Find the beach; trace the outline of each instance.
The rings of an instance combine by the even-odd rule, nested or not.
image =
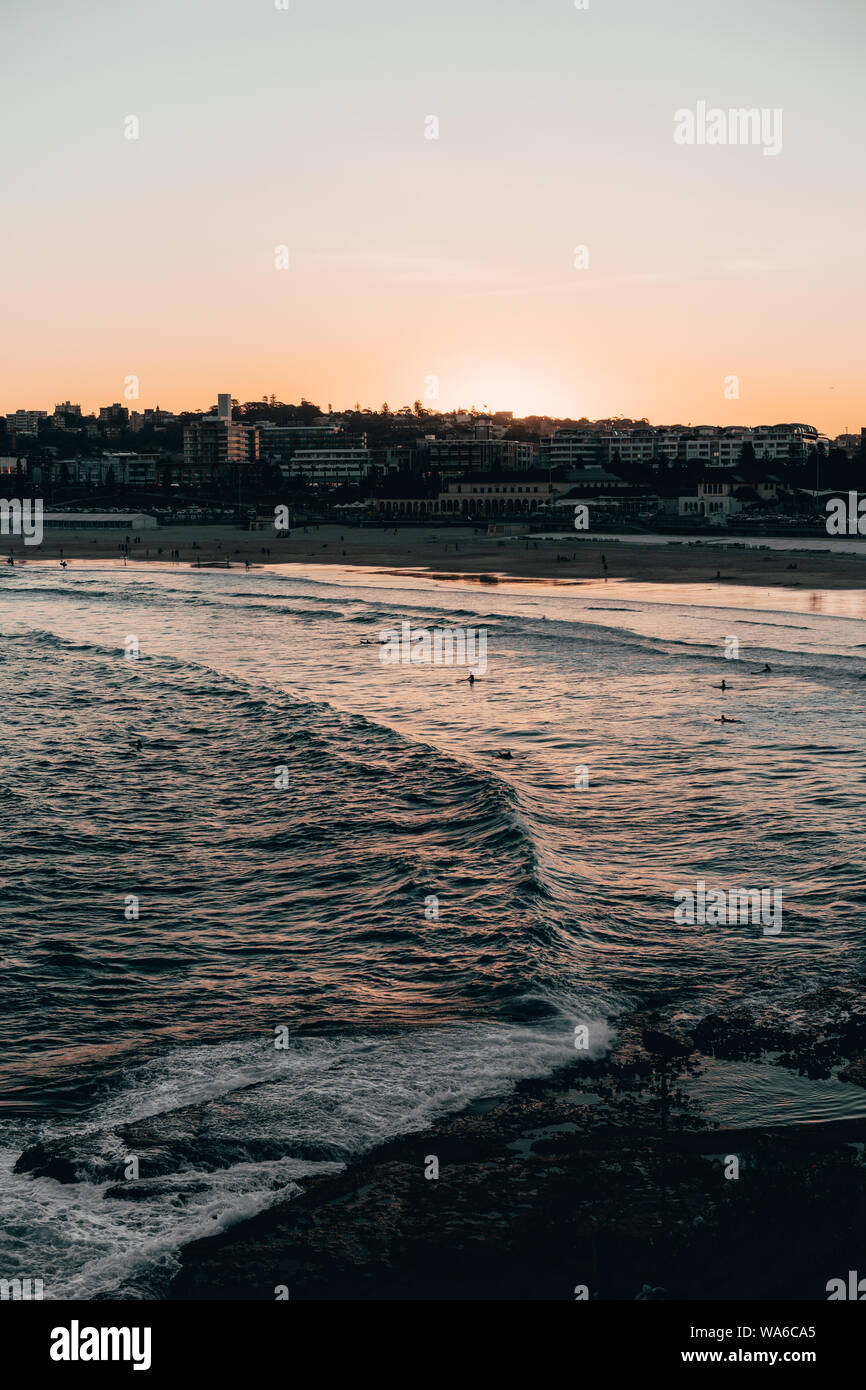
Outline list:
[[[718,572],[724,585],[854,588],[866,587],[866,555],[848,551],[866,543],[817,538],[763,539],[668,537],[583,539],[574,532],[546,538],[535,536],[507,538],[489,536],[471,527],[436,528],[320,525],[281,536],[271,528],[250,531],[226,522],[218,525],[186,525],[138,531],[86,531],[46,530],[41,547],[27,546],[18,538],[4,537],[4,548],[20,565],[51,561],[115,561],[129,536],[128,564],[168,563],[176,550],[180,565],[268,564],[339,565],[437,573],[444,578],[466,575],[566,582],[601,579],[661,583],[714,583]]]

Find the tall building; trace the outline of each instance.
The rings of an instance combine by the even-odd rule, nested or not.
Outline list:
[[[11,433],[13,429],[20,434],[37,435],[40,420],[48,418],[48,412],[44,410],[29,411],[19,409],[6,415],[7,431]]]
[[[110,428],[121,429],[127,424],[129,416],[129,409],[118,403],[99,408],[99,421]]]
[[[259,460],[259,431],[257,427],[233,421],[231,417],[231,396],[226,393],[219,393],[216,415],[204,416],[184,429],[184,467],[214,474],[219,470],[246,466]]]

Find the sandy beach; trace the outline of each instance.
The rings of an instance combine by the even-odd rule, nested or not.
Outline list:
[[[129,564],[174,562],[183,565],[266,564],[343,565],[432,574],[442,578],[507,577],[512,581],[553,580],[565,583],[598,579],[687,584],[719,582],[732,585],[857,589],[866,587],[866,556],[833,549],[831,539],[809,538],[790,542],[791,549],[760,548],[760,538],[747,549],[733,539],[696,542],[689,537],[675,537],[655,545],[644,540],[577,539],[573,536],[499,538],[471,528],[393,528],[328,525],[296,529],[284,537],[270,529],[252,530],[226,524],[178,526],[138,532],[46,530],[42,546],[27,546],[18,538],[3,538],[17,565],[48,561],[119,560],[129,535]]]

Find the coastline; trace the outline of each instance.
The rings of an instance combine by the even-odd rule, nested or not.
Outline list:
[[[866,1212],[863,1152],[866,1118],[782,1126],[716,1128],[677,1084],[699,1069],[701,1058],[782,1042],[765,1031],[745,1045],[742,1021],[703,1020],[699,1052],[677,1064],[664,1064],[668,1110],[664,1141],[659,1130],[662,1063],[641,1044],[646,1016],[623,1018],[612,1052],[605,1060],[572,1062],[545,1079],[521,1082],[507,1097],[478,1102],[420,1132],[406,1134],[351,1161],[340,1174],[303,1180],[301,1194],[217,1235],[187,1244],[167,1295],[172,1300],[272,1300],[278,1296],[304,1300],[525,1300],[746,1299],[825,1300],[827,1281],[859,1266],[859,1224]],[[788,1066],[814,1067],[824,1040],[817,1025],[794,1041]],[[865,1023],[854,1004],[835,1041],[842,1052],[863,1048]],[[862,1086],[866,1079],[862,1058],[850,1066],[846,1078]],[[424,1177],[432,1157],[439,1159],[439,1177]],[[738,1181],[730,1181],[732,1157],[738,1161]]]
[[[294,530],[285,538],[270,530],[246,531],[232,524],[167,527],[149,531],[47,531],[40,546],[27,546],[18,538],[3,537],[4,547],[18,566],[57,565],[64,558],[70,568],[81,562],[111,562],[122,567],[125,538],[129,533],[128,567],[169,566],[177,569],[222,567],[297,565],[369,568],[445,580],[582,583],[590,580],[682,584],[719,584],[724,588],[743,586],[836,589],[866,589],[866,555],[835,547],[830,539],[792,539],[783,549],[754,537],[748,541],[722,537],[697,541],[690,537],[667,537],[652,541],[578,538],[570,536],[499,538],[476,532],[473,527],[393,528],[328,525]],[[0,565],[0,573],[9,572],[13,566]]]

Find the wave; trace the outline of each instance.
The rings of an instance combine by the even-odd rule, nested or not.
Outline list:
[[[520,1079],[544,1076],[573,1060],[573,1025],[590,1021],[577,1000],[544,1026],[475,1024],[408,1034],[291,1039],[284,1050],[261,1040],[173,1050],[126,1075],[121,1086],[71,1132],[42,1136],[22,1149],[5,1148],[0,1175],[0,1264],[9,1278],[21,1264],[46,1270],[45,1298],[158,1297],[178,1267],[177,1250],[189,1241],[216,1232],[295,1194],[305,1176],[336,1171],[350,1158],[390,1138],[428,1127],[434,1120],[482,1098],[507,1094]],[[613,1037],[608,1023],[592,1022],[590,1057],[603,1056]],[[138,1178],[124,1177],[132,1158],[138,1162]]]

